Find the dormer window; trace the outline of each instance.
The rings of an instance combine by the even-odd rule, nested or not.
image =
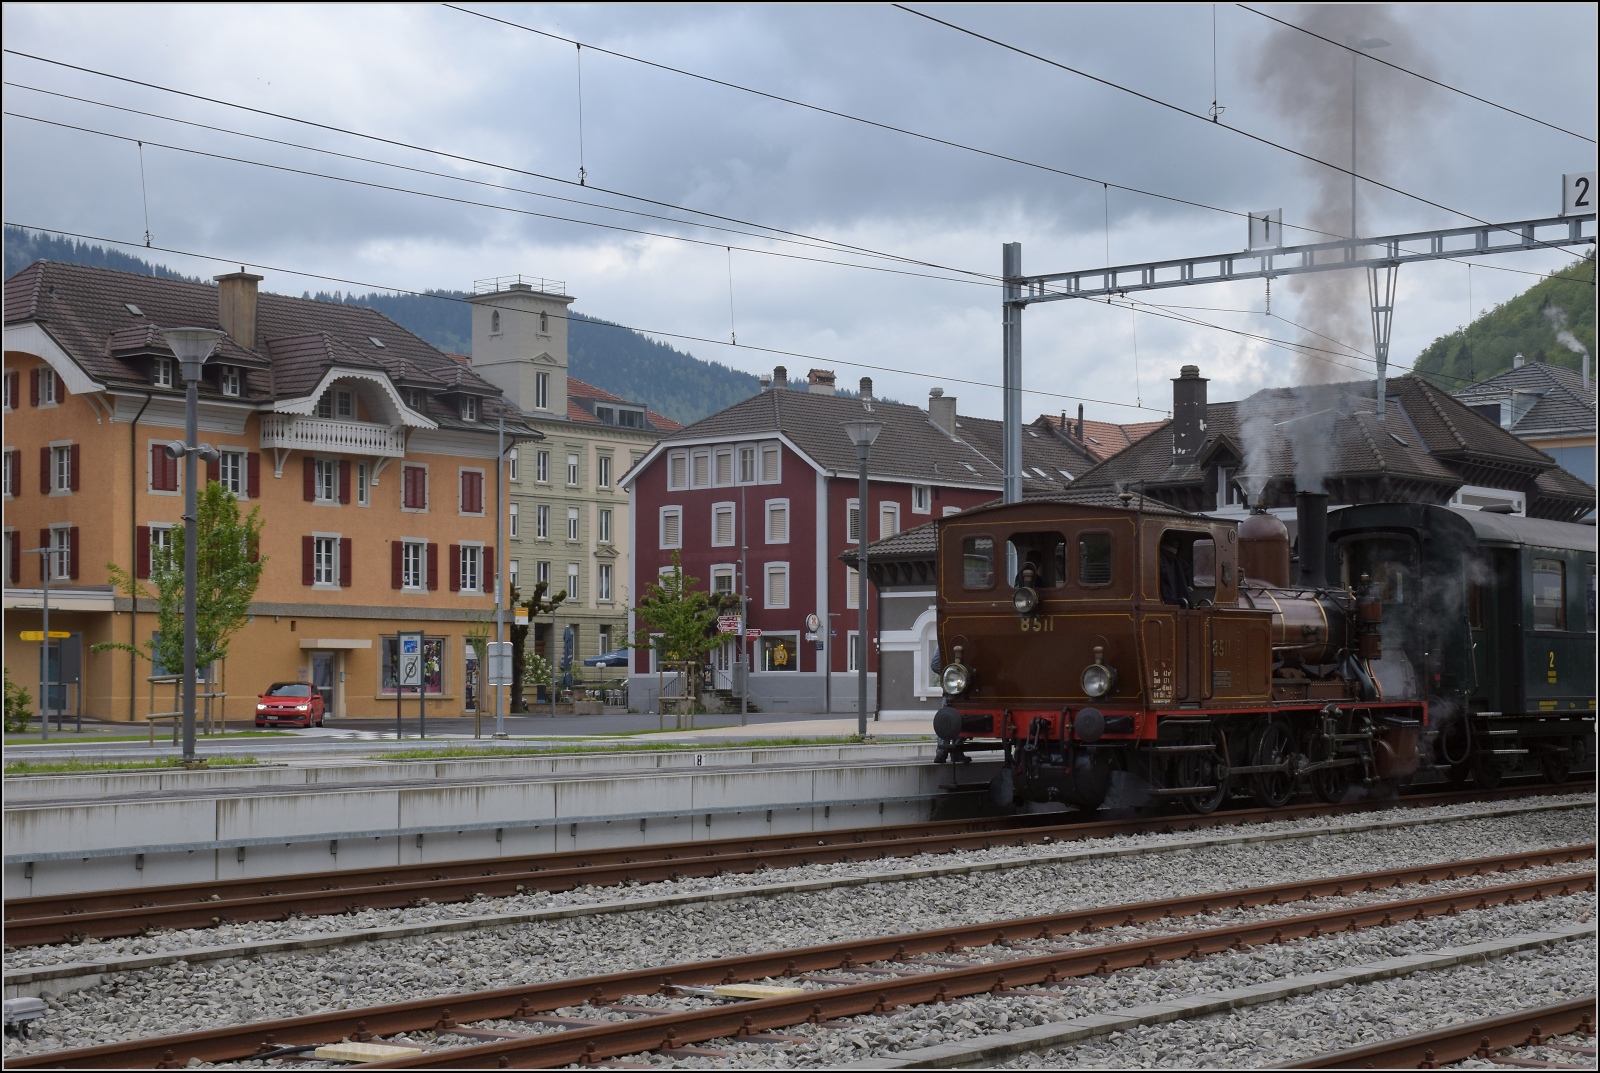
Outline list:
[[[421,411],[423,402],[420,390],[416,388],[405,388],[403,391],[403,397],[406,405],[413,410]]]
[[[163,357],[157,357],[154,362],[152,380],[154,386],[166,388],[174,387],[174,359]]]
[[[479,400],[473,396],[462,396],[460,414],[463,421],[475,422],[479,420]]]
[[[492,310],[490,321],[490,333],[498,335],[502,330],[501,313],[497,310]]]
[[[242,379],[241,370],[234,366],[220,366],[219,385],[221,393],[225,396],[238,397],[242,391]]]

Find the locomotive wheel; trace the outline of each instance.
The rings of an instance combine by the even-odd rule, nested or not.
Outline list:
[[[1292,731],[1282,719],[1269,719],[1258,726],[1252,734],[1249,751],[1250,765],[1282,764],[1292,760],[1295,751]],[[1250,776],[1249,785],[1251,796],[1259,806],[1270,808],[1281,808],[1293,794],[1295,779],[1292,768],[1287,771],[1276,773],[1258,773]]]
[[[1343,800],[1352,782],[1351,767],[1340,767],[1313,771],[1308,777],[1312,790],[1321,801],[1332,804]],[[1309,743],[1308,758],[1313,764],[1336,757],[1336,744],[1323,734],[1316,734]]]
[[[1503,764],[1498,756],[1487,752],[1479,752],[1474,757],[1472,763],[1473,777],[1479,787],[1490,790],[1497,788],[1501,783],[1505,774]]]
[[[1179,798],[1184,808],[1191,813],[1203,815],[1212,813],[1226,800],[1229,790],[1227,771],[1229,766],[1226,737],[1221,729],[1212,723],[1197,733],[1192,744],[1209,744],[1213,746],[1210,752],[1185,754],[1173,763],[1171,771],[1173,787],[1211,787],[1202,793],[1186,795]]]
[[[1570,764],[1567,756],[1564,751],[1554,748],[1542,753],[1540,757],[1541,770],[1546,780],[1553,784],[1560,784],[1565,783],[1570,774]]]

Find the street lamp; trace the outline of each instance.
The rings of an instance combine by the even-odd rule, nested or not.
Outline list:
[[[162,329],[161,333],[177,358],[185,388],[185,438],[182,444],[167,444],[166,451],[170,457],[183,456],[185,500],[184,517],[185,550],[184,563],[184,670],[182,704],[183,728],[183,758],[186,763],[195,760],[196,740],[195,736],[197,659],[196,646],[197,582],[197,456],[212,460],[218,453],[208,444],[198,444],[198,387],[203,365],[226,335],[222,330],[193,327]]]
[[[867,568],[868,564],[868,464],[870,450],[884,427],[882,423],[868,418],[857,418],[842,423],[857,451],[859,488],[858,495],[858,608],[859,614],[858,637],[858,735],[866,737],[868,602]]]
[[[1391,45],[1387,40],[1375,37],[1362,39],[1348,38],[1347,43],[1352,51],[1352,110],[1351,133],[1351,188],[1352,192],[1350,237],[1354,239],[1358,237],[1356,204],[1357,198],[1357,154],[1356,149],[1358,64],[1361,53],[1365,51],[1373,51]]]

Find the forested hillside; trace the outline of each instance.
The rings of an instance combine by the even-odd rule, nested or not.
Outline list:
[[[753,394],[760,388],[755,376],[707,361],[626,328],[573,311],[569,335],[569,368],[572,375],[625,398],[636,401],[687,425]],[[303,297],[374,308],[442,350],[459,353],[470,352],[470,307],[463,302],[466,292],[439,290],[424,295],[371,293],[362,295],[320,292]],[[7,225],[4,235],[4,262],[6,278],[33,261],[42,258],[179,279],[199,280],[118,251]]]
[[[1593,355],[1596,341],[1595,302],[1595,261],[1591,255],[1544,279],[1521,294],[1484,314],[1464,329],[1436,339],[1416,360],[1414,369],[1446,390],[1459,390],[1470,382],[1479,381],[1511,368],[1513,356],[1521,352],[1527,359],[1578,369],[1581,357],[1556,337],[1563,328]]]

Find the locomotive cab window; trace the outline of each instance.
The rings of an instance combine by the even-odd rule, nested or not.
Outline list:
[[[986,536],[964,538],[962,545],[962,571],[964,588],[971,590],[992,589],[995,584],[994,538]]]
[[[1166,604],[1188,607],[1209,606],[1215,599],[1215,542],[1196,533],[1170,529],[1162,536],[1159,547],[1159,576],[1161,601]]]
[[[1401,606],[1406,603],[1410,587],[1408,577],[1412,572],[1412,548],[1409,543],[1393,540],[1364,540],[1349,546],[1345,565],[1346,584],[1354,588],[1360,586],[1364,577],[1369,581],[1377,584],[1382,603]]]
[[[1534,627],[1541,630],[1565,630],[1566,621],[1565,563],[1560,560],[1539,558],[1533,561],[1533,597]]]
[[[1110,532],[1087,532],[1079,534],[1079,584],[1084,587],[1096,587],[1108,585],[1112,582],[1112,541]]]
[[[1033,585],[1037,588],[1061,588],[1067,583],[1067,544],[1063,533],[1046,531],[1015,533],[1007,541],[1007,575],[1014,587],[1022,584],[1024,570],[1031,567],[1034,573]]]

